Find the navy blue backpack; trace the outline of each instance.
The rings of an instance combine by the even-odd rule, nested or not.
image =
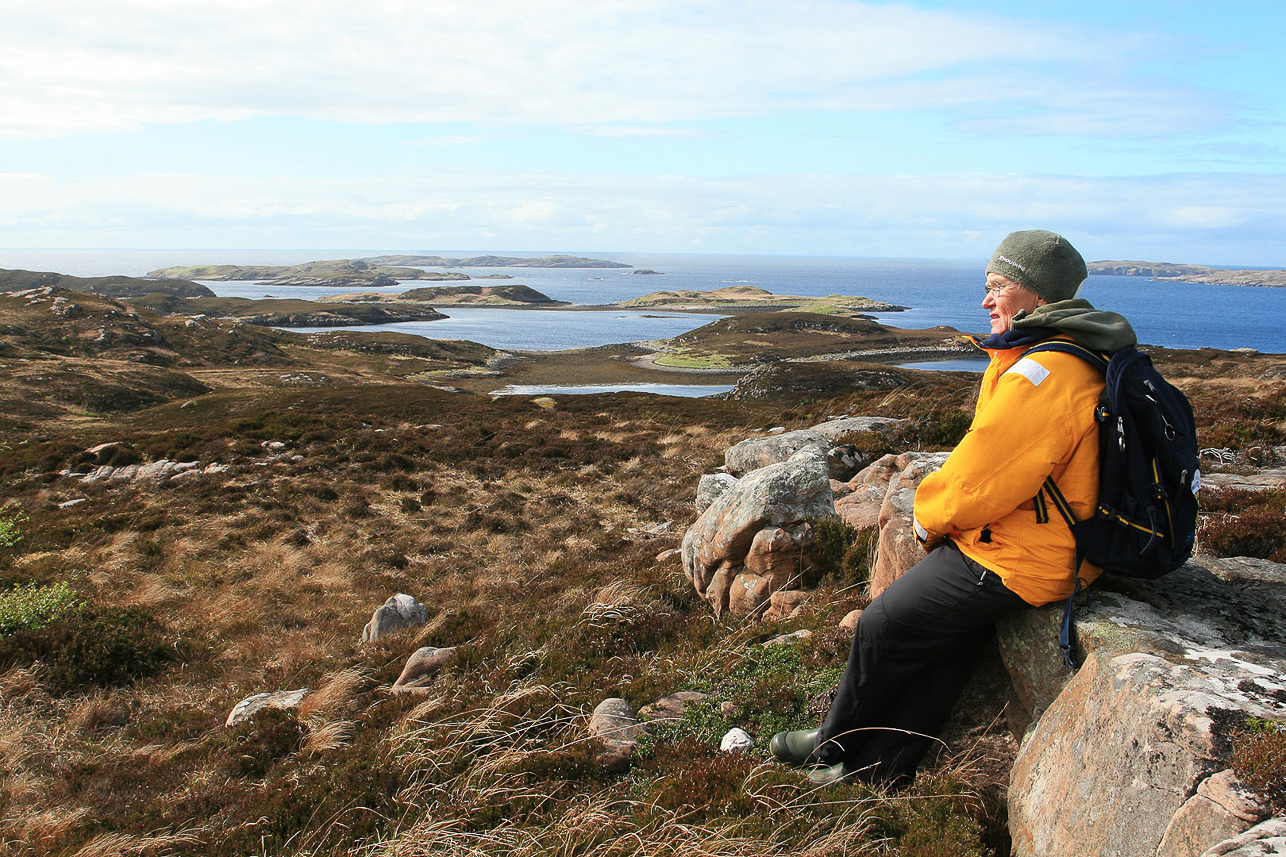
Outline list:
[[[1055,351],[1077,355],[1105,372],[1105,388],[1094,415],[1099,427],[1100,488],[1095,515],[1079,521],[1052,478],[1047,478],[1042,489],[1067,522],[1075,538],[1077,554],[1074,568],[1078,572],[1083,558],[1111,574],[1153,580],[1185,564],[1194,548],[1198,508],[1196,495],[1200,488],[1199,456],[1193,412],[1186,396],[1163,379],[1148,357],[1130,345],[1107,355],[1067,340],[1050,340],[1032,347],[1026,352]],[[1061,643],[1067,667],[1075,669],[1071,638],[1072,597],[1068,598]],[[1038,513],[1043,506],[1043,497],[1037,496]]]

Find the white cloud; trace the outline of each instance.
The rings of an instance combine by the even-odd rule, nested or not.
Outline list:
[[[1084,115],[1098,115],[1093,95],[1105,86],[1094,69],[1112,66],[1118,46],[1068,27],[848,0],[748,1],[618,0],[590,3],[579,0],[458,0],[289,3],[239,0],[45,0],[41,4],[1,0],[6,24],[0,36],[0,137],[17,138],[132,129],[151,124],[283,115],[356,123],[467,121],[506,124],[603,124],[620,129],[710,117],[754,115],[783,110],[897,110],[949,106],[983,113],[1035,103],[1047,107],[1070,128]],[[1115,116],[1156,96],[1117,85]],[[1087,92],[1077,103],[1047,102],[1044,93],[1079,88]]]
[[[1092,258],[1164,258],[1191,262],[1281,264],[1280,236],[1286,229],[1286,176],[1181,175],[1140,178],[961,174],[884,176],[783,175],[728,179],[630,175],[512,174],[457,171],[350,179],[248,178],[183,175],[140,175],[74,182],[48,176],[0,175],[0,226],[11,246],[117,246],[474,248],[584,249],[885,256],[986,256],[999,236],[1014,229],[1042,227],[1066,233]]]

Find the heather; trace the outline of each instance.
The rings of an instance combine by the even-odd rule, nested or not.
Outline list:
[[[769,364],[743,398],[698,401],[627,394],[553,398],[491,397],[446,389],[500,384],[476,373],[491,357],[485,348],[341,332],[308,337],[207,320],[193,325],[81,296],[63,324],[5,336],[5,436],[0,461],[0,841],[14,854],[931,854],[1006,854],[1005,781],[1015,742],[1004,722],[1005,676],[993,657],[960,708],[947,746],[908,790],[891,795],[856,785],[821,791],[766,757],[771,731],[816,724],[849,646],[838,620],[863,604],[870,536],[834,523],[819,525],[820,560],[808,609],[788,622],[716,620],[665,552],[692,522],[695,484],[736,440],[770,427],[801,428],[844,413],[906,417],[894,434],[861,433],[844,439],[866,454],[951,447],[967,427],[976,375],[913,372],[857,361]],[[1220,352],[1157,352],[1158,363],[1194,399],[1204,446],[1226,451],[1224,470],[1252,469],[1282,443],[1284,381],[1262,377],[1281,361]],[[709,695],[648,737],[627,769],[605,768],[584,729],[590,710],[615,695],[639,707],[682,689]],[[1213,491],[1199,540],[1208,552],[1250,550],[1234,522],[1262,514],[1251,530],[1281,546],[1281,490],[1237,494]],[[358,637],[373,609],[400,591],[430,607],[428,623],[367,644]],[[522,360],[512,371],[592,374],[636,369],[599,350]],[[423,646],[457,646],[457,653],[428,686],[411,694],[390,689],[408,655]],[[232,704],[257,692],[308,687],[302,706],[225,727]],[[1247,730],[1245,769],[1271,791],[1276,732]],[[194,465],[177,478],[84,480],[84,475],[165,460]],[[721,753],[718,738],[735,725],[759,739],[749,751]],[[803,628],[814,636],[766,648],[763,643]],[[17,331],[30,308],[13,302],[7,322]]]

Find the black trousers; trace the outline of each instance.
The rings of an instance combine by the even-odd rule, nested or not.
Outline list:
[[[970,675],[978,655],[987,642],[997,618],[1028,606],[1024,600],[1005,587],[999,577],[965,556],[949,539],[907,572],[871,603],[860,618],[845,671],[821,731],[814,759],[829,766],[841,761],[862,780],[876,784],[909,780],[943,728]]]

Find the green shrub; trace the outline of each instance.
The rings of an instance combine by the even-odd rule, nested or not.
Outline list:
[[[0,594],[0,636],[8,636],[19,631],[41,629],[65,614],[80,607],[81,603],[69,584],[64,581],[52,585],[44,586],[31,585],[18,587]]]
[[[865,582],[869,578],[879,532],[874,529],[859,530],[838,517],[825,517],[808,519],[816,540],[810,553],[817,567],[814,577],[830,576],[848,584]],[[802,583],[803,588],[814,588],[818,581],[806,577]]]
[[[23,539],[22,527],[29,519],[24,510],[17,504],[11,501],[0,508],[0,547],[9,548],[17,546]]]

